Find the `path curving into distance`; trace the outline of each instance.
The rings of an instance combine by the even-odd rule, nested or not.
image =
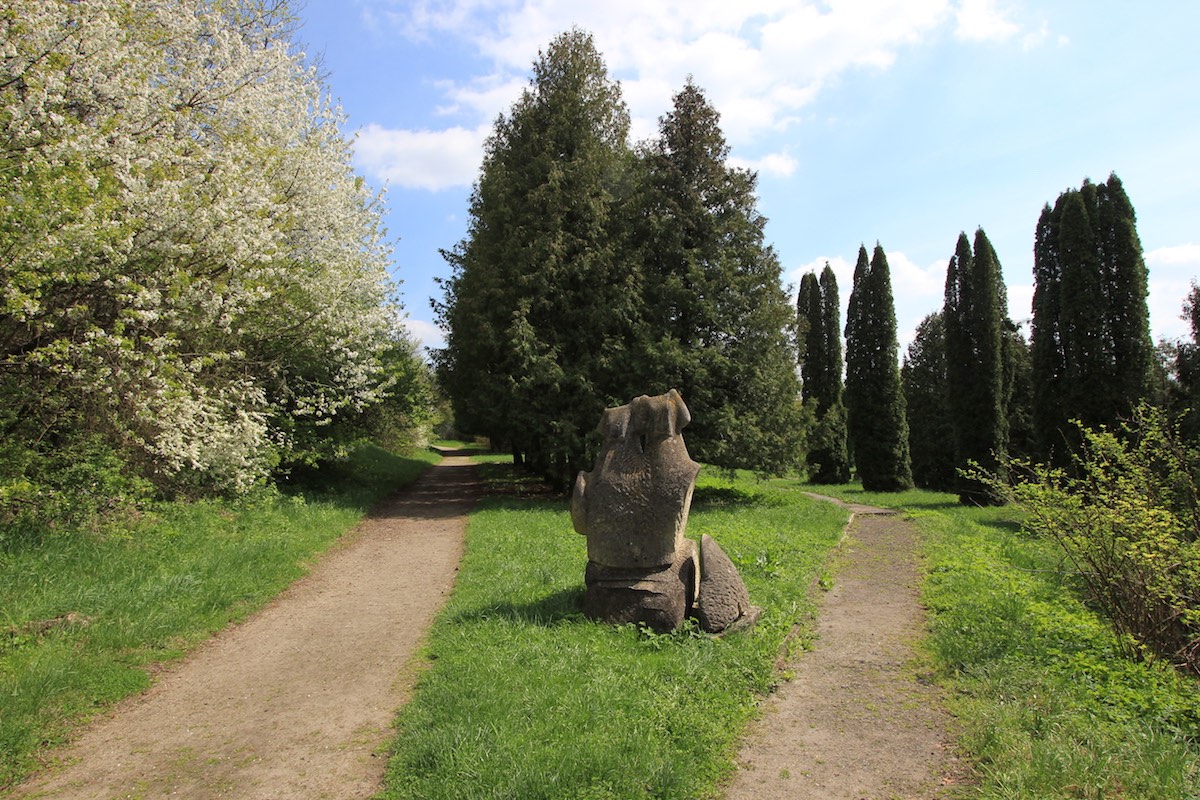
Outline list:
[[[788,666],[793,676],[764,702],[763,716],[753,723],[737,757],[738,768],[728,786],[725,800],[876,800],[935,800],[947,797],[964,778],[951,752],[950,717],[943,709],[937,688],[918,674],[916,644],[924,632],[924,612],[918,594],[921,577],[918,559],[919,543],[914,525],[888,510],[850,504],[852,516],[834,561],[834,587],[822,598],[813,650],[800,653]]]
[[[385,502],[321,558],[314,570],[245,622],[230,627],[165,672],[148,692],[119,704],[60,753],[62,766],[52,767],[15,789],[14,797],[65,800],[127,797],[254,800],[370,798],[380,791],[391,724],[412,687],[411,659],[450,591],[463,550],[466,516],[482,492],[475,469],[467,456],[448,455],[412,485]]]

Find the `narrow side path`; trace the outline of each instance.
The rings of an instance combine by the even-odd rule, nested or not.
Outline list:
[[[884,800],[948,798],[955,782],[955,766],[949,748],[949,716],[943,711],[937,689],[922,679],[914,667],[915,643],[923,634],[924,612],[917,597],[920,579],[917,534],[912,524],[882,509],[851,505],[854,514],[836,558],[834,588],[825,595],[818,620],[816,645],[789,664],[794,676],[766,701],[763,716],[753,725],[738,757],[738,766],[725,800],[773,800],[780,798],[815,800]]]
[[[314,569],[251,619],[227,629],[167,673],[146,693],[123,703],[92,727],[62,755],[65,766],[51,769],[16,789],[15,797],[89,798],[237,798],[245,800],[296,798],[366,798],[378,793],[386,761],[381,751],[395,713],[412,686],[405,668],[450,591],[463,550],[466,516],[481,492],[470,458],[450,455],[415,483],[381,506],[321,559]]]

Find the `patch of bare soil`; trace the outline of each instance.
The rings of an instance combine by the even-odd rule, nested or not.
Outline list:
[[[937,689],[921,676],[914,644],[923,634],[924,613],[918,599],[919,573],[916,532],[910,522],[881,509],[852,505],[854,515],[836,557],[834,588],[825,595],[817,624],[817,640],[813,649],[799,655],[789,667],[794,676],[766,701],[762,717],[753,726],[738,756],[738,768],[728,788],[726,800],[774,800],[778,798],[817,800],[943,799],[953,797],[961,772],[950,749],[950,717],[943,709]]]
[[[416,484],[384,504],[322,559],[309,576],[296,583],[260,613],[218,635],[182,663],[166,670],[148,692],[119,705],[63,752],[62,761],[18,788],[14,797],[75,798],[234,798],[260,800],[291,798],[367,798],[378,793],[386,762],[383,751],[395,713],[412,687],[411,657],[450,590],[463,549],[466,516],[481,491],[469,459],[453,455],[430,469]]]

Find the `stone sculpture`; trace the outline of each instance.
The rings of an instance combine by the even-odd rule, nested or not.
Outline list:
[[[630,404],[604,410],[597,430],[605,437],[592,471],[578,473],[569,509],[575,530],[587,537],[588,564],[585,573],[584,613],[589,617],[615,623],[642,623],[659,632],[675,629],[698,608],[702,627],[716,633],[758,616],[733,565],[707,536],[704,547],[716,554],[712,599],[700,597],[705,585],[695,543],[683,537],[699,465],[690,458],[680,432],[692,419],[680,394],[674,389],[664,395],[636,397]]]

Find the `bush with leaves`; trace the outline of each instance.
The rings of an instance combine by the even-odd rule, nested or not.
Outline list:
[[[1026,529],[1057,542],[1078,571],[1090,597],[1111,619],[1116,630],[1130,641],[1132,653],[1140,657],[1162,657],[1191,672],[1200,674],[1200,450],[1185,443],[1162,410],[1144,406],[1119,430],[1078,428],[1082,445],[1071,470],[1026,463],[1012,465],[1025,477],[1003,491],[1026,512]]]
[[[378,402],[388,381],[378,358],[399,326],[377,199],[353,173],[339,109],[331,103],[318,74],[294,45],[289,0],[55,2],[12,0],[0,8],[0,167],[6,175],[0,214],[0,373],[0,436],[26,443],[29,457],[49,460],[93,440],[169,494],[248,490],[313,432]],[[13,492],[33,473],[3,479]]]

